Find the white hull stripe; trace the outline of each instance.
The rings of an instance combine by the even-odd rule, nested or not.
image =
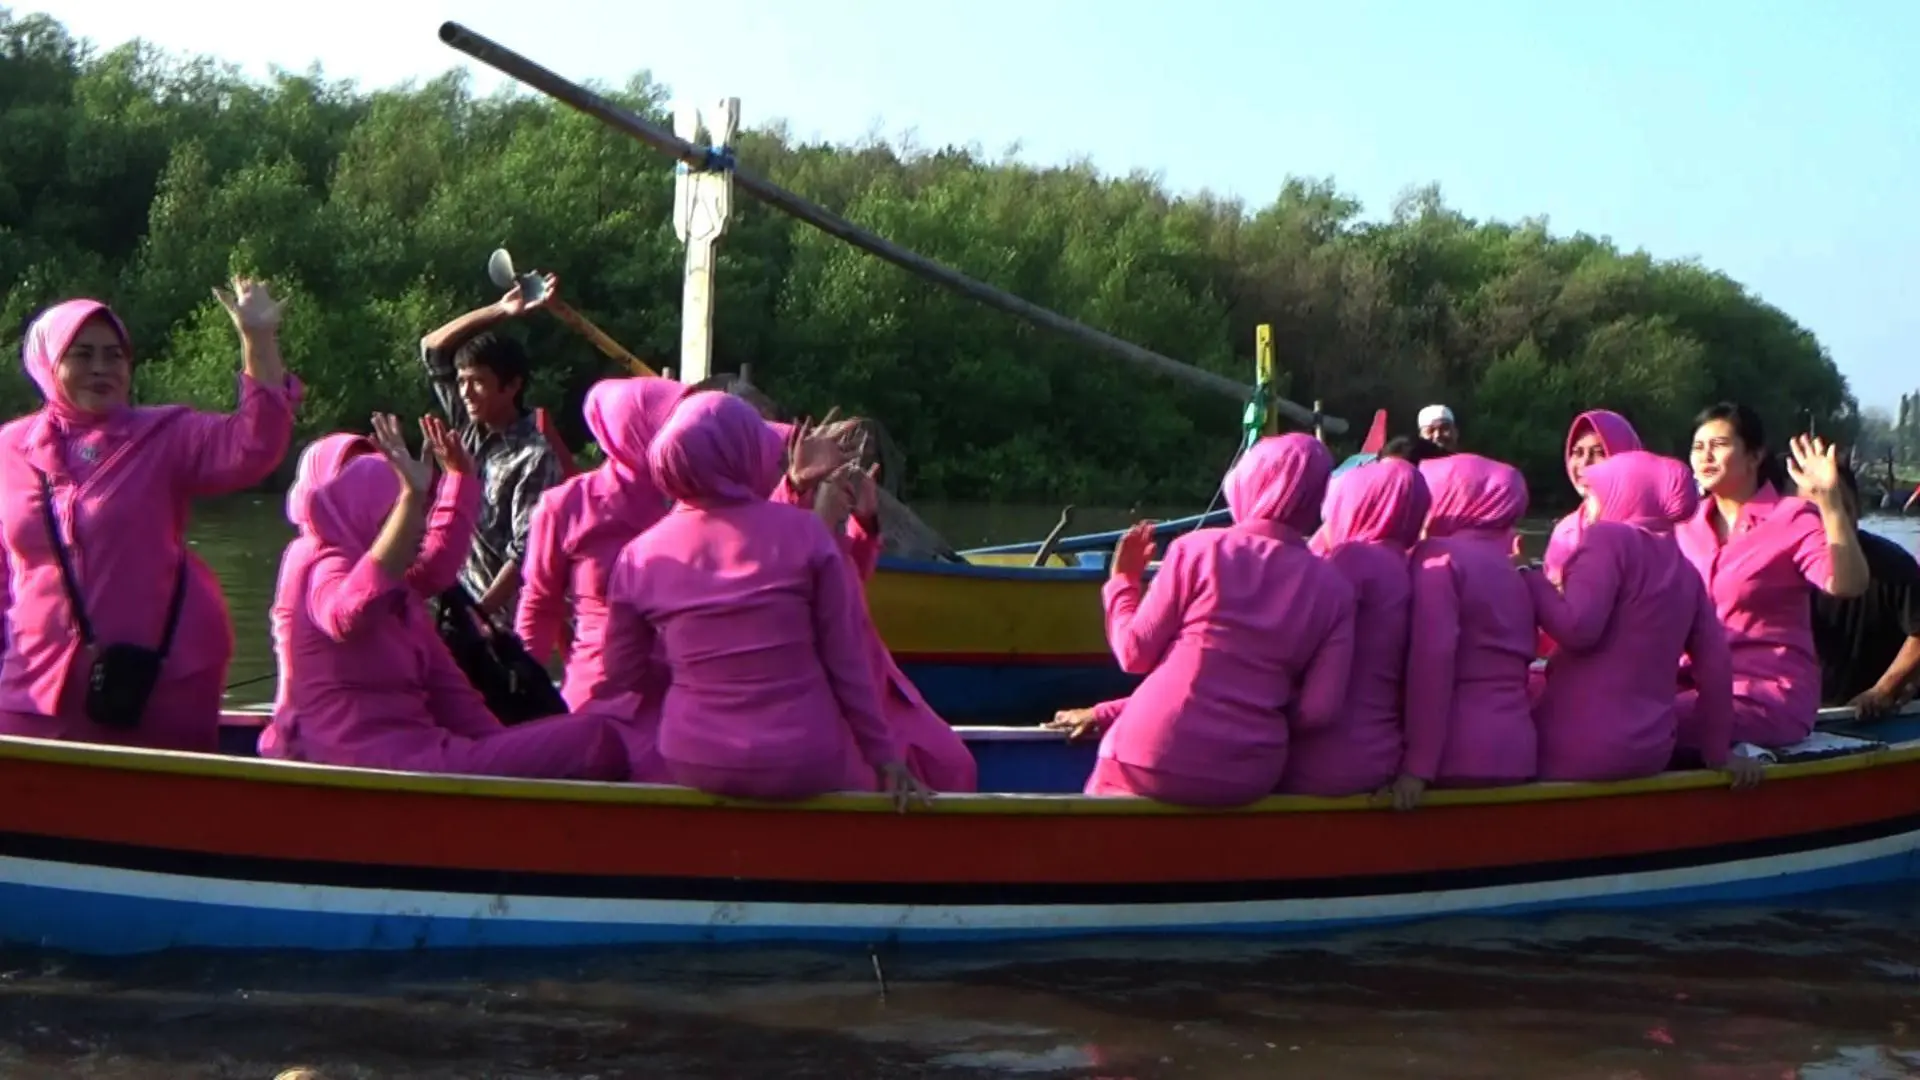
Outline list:
[[[462,895],[432,892],[244,882],[0,857],[0,886],[52,889],[107,898],[179,902],[297,915],[561,924],[703,928],[724,936],[727,931],[871,929],[880,933],[1026,933],[1148,930],[1181,927],[1228,927],[1410,919],[1502,909],[1633,902],[1634,896],[1680,891],[1734,894],[1763,887],[1768,878],[1794,877],[1820,888],[1820,878],[1845,879],[1847,869],[1875,862],[1877,879],[1920,876],[1920,830],[1821,850],[1697,866],[1525,884],[1387,896],[1170,904],[936,906],[780,903]],[[4,936],[6,913],[0,908],[0,936]]]

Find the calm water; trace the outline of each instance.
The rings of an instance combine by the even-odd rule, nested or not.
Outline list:
[[[1839,895],[1792,909],[1714,909],[1640,916],[1574,916],[1523,922],[1455,921],[1285,945],[1190,942],[879,954],[884,993],[869,955],[771,950],[436,957],[182,956],[110,962],[0,953],[0,1078],[269,1078],[293,1064],[315,1065],[330,1080],[516,1078],[1009,1078],[1099,1080],[1416,1077],[1581,1080],[1890,1080],[1920,1076],[1920,888]],[[242,644],[234,679],[268,672],[264,614],[285,530],[275,499],[207,507],[196,519],[195,542],[224,577]],[[959,546],[1040,536],[1054,523],[1054,508],[924,507],[925,516]],[[1122,525],[1127,514],[1081,514],[1075,528]],[[1875,521],[1872,527],[1913,542],[1905,522]],[[249,701],[268,695],[265,682],[234,694]]]

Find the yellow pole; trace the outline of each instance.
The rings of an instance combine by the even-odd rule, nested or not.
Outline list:
[[[1270,397],[1280,391],[1276,383],[1277,374],[1271,324],[1260,324],[1256,329],[1256,385],[1266,386]],[[1279,414],[1270,404],[1265,408],[1262,423],[1262,436],[1279,434]]]

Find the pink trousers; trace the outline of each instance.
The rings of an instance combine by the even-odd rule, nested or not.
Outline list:
[[[1247,792],[1207,779],[1190,777],[1153,769],[1125,764],[1108,757],[1099,757],[1083,792],[1092,796],[1139,796],[1174,805],[1217,808],[1247,805],[1269,795],[1270,791]]]

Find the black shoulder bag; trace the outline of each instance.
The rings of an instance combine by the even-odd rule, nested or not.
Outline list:
[[[440,595],[437,630],[464,675],[485,700],[488,708],[502,723],[509,726],[567,712],[569,708],[542,664],[528,652],[523,642],[510,631],[493,628],[462,585],[457,584]]]
[[[124,643],[98,646],[58,524],[51,481],[43,471],[40,475],[45,523],[56,555],[64,589],[83,643],[92,654],[85,705],[87,718],[104,727],[128,730],[137,729],[169,653],[181,613],[187,580],[188,563],[184,546],[161,641],[156,649]]]

